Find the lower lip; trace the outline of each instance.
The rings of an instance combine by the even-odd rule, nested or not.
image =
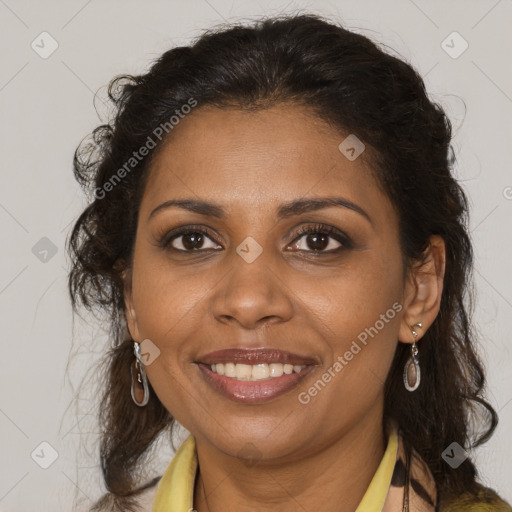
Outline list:
[[[304,368],[299,373],[285,374],[279,377],[272,377],[268,379],[256,381],[241,381],[221,375],[211,370],[210,366],[199,362],[198,365],[207,382],[217,391],[224,396],[236,402],[245,403],[258,404],[267,402],[295,388],[303,378],[313,370],[314,365],[308,365]]]

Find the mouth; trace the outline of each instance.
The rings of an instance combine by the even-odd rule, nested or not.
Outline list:
[[[267,402],[293,389],[313,370],[317,363],[315,359],[275,349],[259,349],[253,350],[228,349],[208,354],[199,358],[196,362],[205,380],[214,390],[230,400],[241,403],[259,404]]]

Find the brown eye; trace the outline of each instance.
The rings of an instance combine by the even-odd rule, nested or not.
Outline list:
[[[328,226],[319,225],[307,227],[299,231],[299,235],[295,240],[292,247],[298,250],[308,252],[328,253],[337,252],[341,249],[347,248],[351,245],[348,237],[334,227]]]
[[[189,233],[191,234],[182,235],[176,239],[173,240],[173,242],[182,238],[181,244],[186,250],[190,250],[201,249],[204,243],[205,239],[204,235],[200,233]]]
[[[215,242],[210,234],[205,229],[185,227],[167,234],[160,240],[159,245],[164,248],[182,252],[190,252],[210,250],[217,250],[221,247]]]

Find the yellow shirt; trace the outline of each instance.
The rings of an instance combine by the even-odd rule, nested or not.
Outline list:
[[[194,486],[198,462],[197,457],[195,438],[190,434],[178,449],[165,473],[159,483],[153,506],[152,512],[193,512]],[[366,492],[355,512],[373,512],[377,510],[382,510],[389,489],[397,455],[397,430],[391,430],[386,450],[377,470]]]

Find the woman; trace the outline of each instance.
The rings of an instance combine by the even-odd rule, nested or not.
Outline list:
[[[481,396],[485,375],[476,354],[465,297],[471,271],[472,251],[467,229],[467,202],[463,191],[451,175],[450,124],[442,109],[428,99],[422,79],[409,65],[385,53],[367,39],[311,14],[263,20],[249,27],[235,26],[203,34],[192,46],[175,48],[163,54],[146,75],[117,77],[110,83],[109,94],[117,109],[115,120],[94,130],[92,145],[80,145],[75,156],[75,175],[93,197],[74,227],[68,246],[74,262],[69,281],[73,304],[108,311],[113,333],[102,413],[101,461],[107,492],[93,510],[136,510],[145,495],[148,510],[162,511],[291,510],[354,511],[512,510],[495,492],[481,485],[466,450],[487,440],[497,425],[497,414]],[[190,432],[161,479],[148,480],[145,466],[153,443],[177,421]],[[481,432],[472,431],[475,418],[486,423]]]

